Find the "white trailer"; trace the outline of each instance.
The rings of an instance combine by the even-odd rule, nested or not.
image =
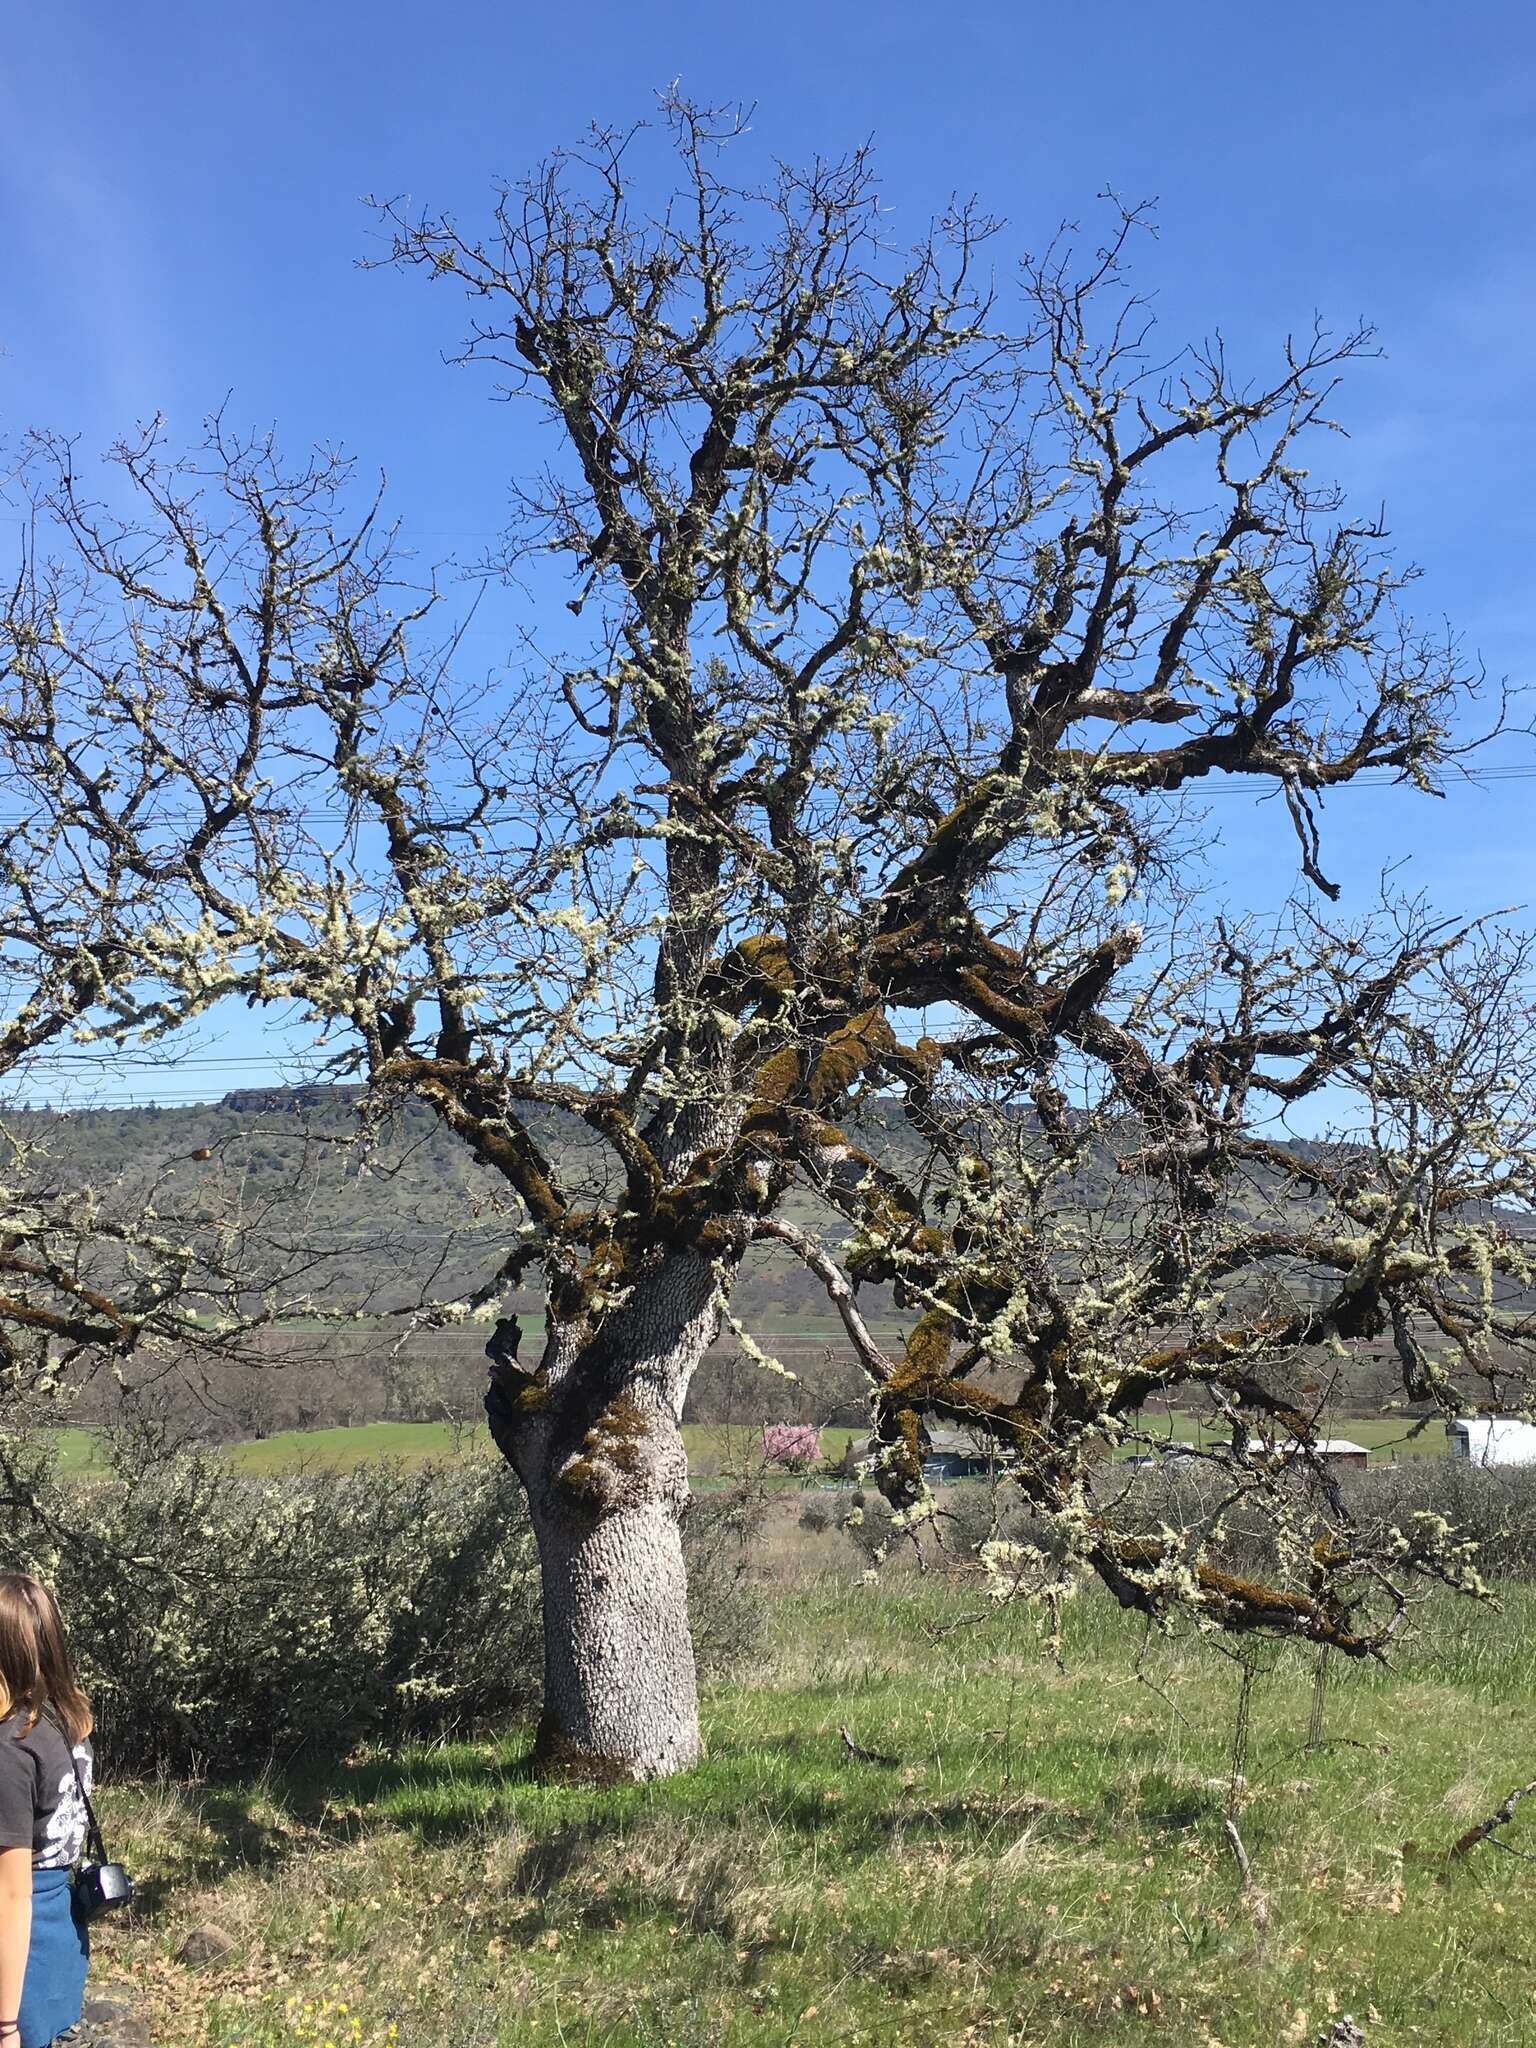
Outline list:
[[[1536,1464],[1536,1424],[1512,1418],[1469,1418],[1454,1421],[1448,1425],[1449,1450],[1452,1457],[1486,1467],[1500,1467]]]

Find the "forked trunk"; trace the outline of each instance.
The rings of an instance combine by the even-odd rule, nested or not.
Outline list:
[[[535,1757],[549,1775],[642,1780],[684,1769],[702,1753],[681,1530],[690,1501],[680,1418],[689,1380],[718,1329],[717,1278],[703,1261],[677,1253],[634,1288],[624,1307],[598,1323],[553,1324],[536,1374],[515,1365],[502,1332],[492,1346],[493,1372],[487,1407],[493,1436],[524,1482],[541,1563],[545,1686]]]

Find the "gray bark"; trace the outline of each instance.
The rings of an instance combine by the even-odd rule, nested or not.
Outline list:
[[[546,1687],[535,1760],[552,1775],[644,1779],[682,1770],[701,1754],[695,1669],[688,1615],[681,1528],[689,1507],[687,1464],[680,1424],[688,1383],[720,1325],[715,1276],[701,1258],[675,1253],[635,1284],[625,1305],[598,1320],[551,1321],[538,1374],[514,1366],[504,1337],[492,1345],[493,1371],[487,1407],[493,1435],[524,1483],[541,1558]]]
[[[591,1523],[567,1512],[558,1497],[532,1507],[542,1575],[545,1672],[544,1705],[536,1748],[539,1763],[556,1775],[647,1778],[669,1775],[694,1763],[701,1751],[696,1681],[680,1523],[666,1502],[649,1501]]]

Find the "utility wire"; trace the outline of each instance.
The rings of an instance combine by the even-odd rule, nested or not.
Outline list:
[[[1209,796],[1246,796],[1258,800],[1269,797],[1282,786],[1275,778],[1247,780],[1228,775],[1219,780],[1200,778],[1167,792],[1154,787],[1124,793],[1134,795],[1187,794],[1202,799]],[[1536,763],[1515,763],[1484,768],[1465,775],[1456,787],[1476,789],[1489,782],[1520,781],[1536,778]],[[1405,778],[1389,770],[1367,770],[1347,780],[1307,791],[1309,795],[1325,797],[1361,788],[1401,786]],[[336,810],[271,813],[283,824],[379,824],[373,815]],[[169,812],[144,820],[147,825],[203,824],[203,813]],[[520,813],[490,813],[475,819],[472,829],[520,822]],[[16,830],[37,822],[36,818],[14,815],[0,817],[0,830]]]

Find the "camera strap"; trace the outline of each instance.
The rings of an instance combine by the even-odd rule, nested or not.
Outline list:
[[[89,1856],[100,1866],[109,1862],[100,1826],[73,1747],[70,1744],[70,1756],[76,1782],[87,1818],[86,1850]]]

